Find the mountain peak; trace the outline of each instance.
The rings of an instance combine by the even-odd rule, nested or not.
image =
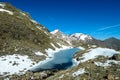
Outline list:
[[[50,33],[55,34],[57,34],[55,33],[62,32],[58,29],[55,30]]]
[[[80,42],[82,43],[79,43],[80,45],[84,43],[88,43],[92,41],[94,39],[90,36],[82,33],[75,33],[71,35],[69,35],[69,36],[65,34],[58,29],[55,30],[50,33],[52,34],[56,37],[63,40],[64,41],[70,44],[71,45],[76,46],[77,43],[77,46],[79,41]]]
[[[81,33],[75,33],[70,36],[71,37],[76,40],[81,40],[92,39],[92,37],[88,35]]]
[[[120,40],[114,37],[111,37],[103,41],[113,41],[111,42],[116,41],[120,41]]]
[[[68,37],[68,36],[58,29],[55,30],[50,33],[57,36],[57,38],[64,38]]]
[[[111,39],[116,39],[118,38],[112,37],[108,38]]]

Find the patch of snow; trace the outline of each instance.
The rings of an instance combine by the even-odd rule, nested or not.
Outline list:
[[[111,60],[107,60],[105,63],[99,62],[95,62],[95,65],[104,67],[111,66],[110,62],[111,64],[112,62],[116,64],[119,64],[120,66],[120,61]]]
[[[110,57],[114,55],[115,54],[120,54],[120,52],[116,51],[112,49],[104,48],[102,48],[98,47],[100,48],[90,49],[89,48],[89,52],[83,54],[81,58],[80,56],[79,59],[82,59],[80,61],[74,60],[74,63],[75,61],[77,65],[82,62],[88,61],[88,60],[97,58],[97,57],[101,55],[102,56],[106,57]]]
[[[98,46],[95,45],[90,46],[94,48]]]
[[[40,31],[41,30],[43,29],[39,26],[36,26],[36,29],[37,27]]]
[[[32,75],[30,79],[33,80],[34,80],[34,77]]]
[[[82,50],[85,50],[85,48],[80,46],[78,48]]]
[[[38,24],[35,20],[31,19],[30,19],[33,23]]]
[[[49,34],[45,31],[44,33],[47,35]]]
[[[56,49],[58,49],[53,43],[49,43]]]
[[[11,55],[1,56],[0,59],[0,75],[6,75],[19,74],[23,74],[24,73],[32,67],[34,62],[29,59],[27,55],[21,56],[23,55],[13,54],[15,55]],[[5,74],[6,73],[8,74]]]
[[[81,75],[79,74],[84,74],[85,73],[85,69],[84,68],[80,68],[80,69],[72,74],[74,78],[75,77]]]
[[[51,35],[50,38],[51,39],[52,39]]]
[[[55,50],[48,48],[50,49],[47,49],[45,50],[48,55],[48,57],[53,57],[54,53],[55,52],[57,51],[53,51]]]
[[[85,40],[85,38],[90,37],[86,35],[82,35],[80,38],[81,40]]]
[[[54,34],[60,31],[59,30],[59,29],[57,29],[55,30],[49,33]]]
[[[108,63],[106,63],[98,62],[93,63],[98,66],[106,67],[107,66],[112,66]]]
[[[0,5],[3,9],[6,5],[2,3],[1,4],[0,2]]]
[[[56,43],[60,46],[63,46],[59,43]]]
[[[84,56],[81,58],[85,58],[84,59],[80,61],[84,62],[88,60],[93,59],[100,55],[107,57],[110,57],[117,53],[120,53],[120,52],[118,52],[112,49],[104,48],[94,48],[96,49],[91,49],[91,51],[82,55]]]
[[[11,80],[9,78],[5,78],[4,80]]]
[[[10,14],[11,15],[13,15],[13,12],[8,10],[2,9],[0,9],[0,12],[6,12]]]
[[[26,14],[22,12],[19,12],[24,16],[26,16]]]
[[[71,41],[69,40],[65,41],[70,45],[72,45]]]
[[[80,61],[78,61],[75,59],[72,60],[73,64],[73,67],[77,65],[79,65]]]
[[[63,74],[58,78],[63,78],[64,76],[64,74]]]
[[[57,48],[54,44],[51,43],[51,45],[56,49],[54,50],[50,48],[46,49],[45,50],[48,55],[48,57],[53,57],[54,55],[54,53],[61,51],[59,50],[69,49],[73,47],[62,45],[60,43],[56,43],[60,46],[61,46],[61,48]]]
[[[15,51],[18,51],[20,49],[15,48]]]
[[[41,56],[46,55],[44,54],[39,51],[40,52],[35,52],[36,55]]]
[[[60,46],[64,49],[69,49],[74,47],[62,45]]]

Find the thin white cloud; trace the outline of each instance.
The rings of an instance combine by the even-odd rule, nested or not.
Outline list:
[[[116,24],[118,25],[109,26],[102,28],[98,29],[98,31],[102,31],[108,29],[118,27],[120,27],[120,24]]]

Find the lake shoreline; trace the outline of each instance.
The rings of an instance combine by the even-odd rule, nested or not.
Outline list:
[[[66,49],[58,51],[59,52],[54,53],[53,57],[45,60],[41,62],[40,62],[31,69],[30,70],[30,71],[35,72],[39,72],[49,70],[63,70],[67,69],[75,64],[75,61],[74,63],[73,58],[74,54],[75,54],[79,51],[83,49],[80,48],[69,48],[71,49]]]

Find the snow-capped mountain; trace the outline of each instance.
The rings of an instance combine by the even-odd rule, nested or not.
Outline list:
[[[83,41],[92,40],[92,37],[89,35],[88,35],[81,33],[76,33],[69,35],[64,34],[63,32],[58,29],[55,30],[51,32],[54,36],[55,34],[57,38],[68,39],[68,37],[71,41],[74,40],[78,40]]]
[[[92,37],[88,35],[81,33],[76,33],[69,36],[69,37],[74,40],[80,40],[84,41],[88,40],[92,40]]]
[[[58,29],[55,30],[50,33],[57,38],[62,40],[70,45],[72,45],[70,41],[71,41],[68,35],[64,34],[63,32]]]
[[[54,35],[58,38],[61,38],[66,39],[68,36],[58,29],[55,30],[50,33]]]
[[[76,33],[69,35],[64,34],[63,32],[57,29],[51,32],[51,34],[52,34],[58,38],[63,40],[70,44],[70,45],[74,46],[78,46],[79,44],[79,46],[83,44],[90,43],[92,42],[93,38],[89,35],[81,33]]]
[[[69,36],[69,37],[72,43],[73,42],[79,42],[76,44],[80,43],[83,44],[87,44],[92,42],[93,38],[89,35],[81,33],[75,33]]]
[[[115,38],[111,38],[104,40],[100,40],[96,39],[89,35],[82,33],[76,33],[69,35],[64,34],[63,32],[57,29],[57,30],[52,31],[51,34],[52,34],[56,37],[63,40],[64,41],[65,41],[73,46],[80,46],[86,44],[91,45],[95,45],[101,47],[109,48],[117,50],[120,50],[120,40]]]

